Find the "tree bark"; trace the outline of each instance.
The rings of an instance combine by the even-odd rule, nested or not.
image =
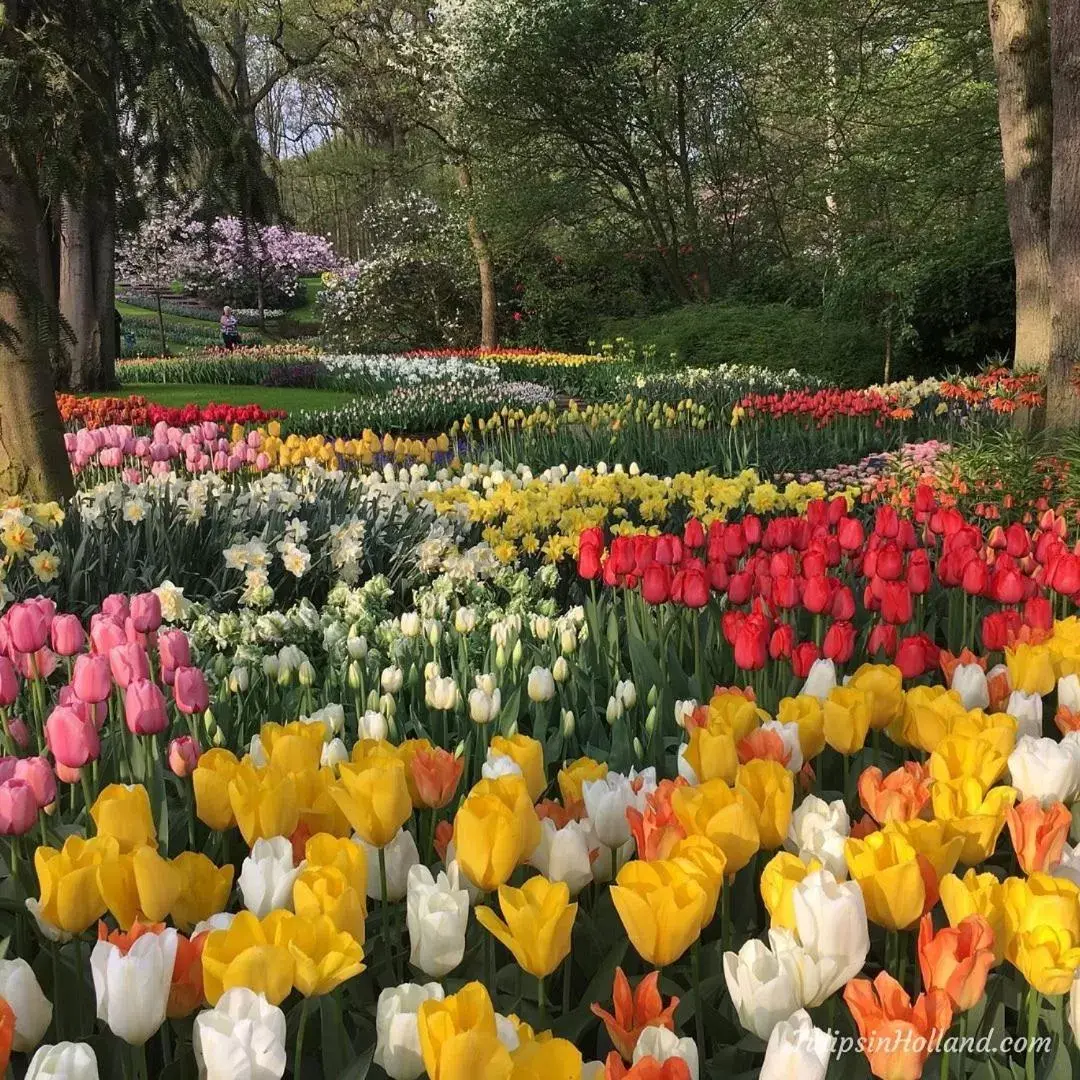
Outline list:
[[[1050,85],[1048,0],[989,0],[989,18],[998,88],[998,103],[1006,186],[1005,192],[1016,272],[1016,325],[1014,366],[1047,370],[1050,360],[1050,207],[1053,122]]]
[[[39,212],[32,190],[17,172],[9,155],[0,151],[0,248],[23,275],[21,280],[2,279],[0,286],[0,494],[17,494],[40,500],[62,499],[73,494],[74,486],[63,439],[63,429],[53,389],[48,331],[52,293],[43,271],[45,261],[39,248]]]
[[[116,386],[116,360],[121,344],[117,339],[116,316],[116,281],[115,262],[116,240],[115,225],[116,219],[115,194],[108,190],[98,198],[99,214],[93,233],[94,296],[100,342],[95,389],[110,389]]]
[[[1054,0],[1051,12],[1051,79],[1053,98],[1053,172],[1050,214],[1051,324],[1050,365],[1047,377],[1047,427],[1054,429],[1076,429],[1080,424],[1080,397],[1074,384],[1075,366],[1080,360],[1080,14],[1074,0]]]
[[[472,207],[467,207],[467,230],[476,260],[479,274],[481,307],[481,348],[494,349],[498,344],[496,317],[497,309],[494,268],[489,241],[486,232],[482,229]],[[458,171],[459,187],[466,200],[470,199],[473,191],[471,174],[467,166],[461,165]]]

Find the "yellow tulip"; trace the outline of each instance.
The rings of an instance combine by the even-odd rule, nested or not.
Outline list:
[[[330,993],[342,983],[360,974],[365,968],[361,944],[353,935],[338,928],[332,919],[324,915],[303,916],[280,909],[271,913],[264,921],[264,929],[274,946],[286,948],[294,963],[293,982],[296,990],[306,997],[320,996]]]
[[[522,858],[526,859],[531,856],[539,843],[541,830],[539,818],[523,777],[515,775],[508,775],[493,779],[482,779],[470,790],[469,797],[490,795],[496,797],[514,813],[518,820],[522,837]]]
[[[521,889],[500,885],[498,892],[500,906],[505,922],[488,907],[476,907],[476,919],[511,952],[522,969],[537,978],[543,978],[552,973],[569,953],[572,929],[578,904],[569,902],[569,888],[564,882],[552,882],[540,875],[527,880]]]
[[[864,746],[872,715],[872,699],[868,692],[849,685],[833,687],[823,705],[825,741],[841,754],[852,755]]]
[[[761,722],[769,719],[768,714],[758,708],[754,701],[735,691],[723,690],[713,695],[707,706],[708,721],[706,726],[715,731],[726,730],[732,735],[736,743],[760,726]]]
[[[110,784],[103,789],[89,811],[99,836],[112,836],[117,840],[121,854],[129,853],[144,845],[156,845],[156,835],[148,793],[143,785]]]
[[[1007,812],[1016,800],[1017,791],[1009,787],[995,787],[985,793],[980,782],[970,776],[956,780],[939,780],[932,785],[932,800],[935,818],[946,824],[946,837],[961,837],[963,844],[958,861],[967,866],[973,866],[987,859],[993,852],[1005,823]]]
[[[609,770],[608,764],[587,757],[582,757],[564,766],[559,772],[557,778],[563,805],[568,807],[583,801],[583,784],[587,781],[595,781],[606,777]]]
[[[980,709],[972,709],[962,716],[955,717],[951,723],[950,735],[977,739],[989,745],[997,755],[1007,759],[1015,747],[1017,735],[1017,722],[1015,718],[1005,713],[986,713]]]
[[[363,848],[348,838],[339,837],[324,833],[311,836],[307,841],[305,847],[305,859],[308,869],[323,867],[334,867],[341,871],[350,885],[357,890],[362,898],[366,896],[367,874],[366,854]]]
[[[635,860],[626,864],[619,872],[616,885],[611,887],[611,896],[627,934],[640,956],[653,966],[663,967],[679,959],[700,935],[703,915],[708,899],[704,889],[682,867],[670,860],[643,861]]]
[[[493,795],[471,795],[462,804],[454,818],[454,836],[455,854],[460,867],[475,886],[485,892],[490,892],[504,884],[524,857],[522,830],[518,815],[503,802]]]
[[[177,928],[186,935],[198,923],[206,920],[225,909],[232,887],[234,868],[230,863],[219,868],[202,852],[181,852],[173,861],[173,866],[181,876],[181,887],[170,913]]]
[[[900,724],[904,743],[931,753],[951,729],[951,725],[966,713],[959,693],[938,685],[914,687],[906,693],[904,701],[904,714]]]
[[[1080,889],[1069,880],[1054,877],[1038,871],[1027,878],[1009,878],[1002,885],[1005,928],[1005,956],[1017,967],[1018,950],[1025,935],[1049,925],[1067,934],[1075,942],[1080,942]]]
[[[714,842],[724,853],[727,865],[725,870],[730,876],[746,866],[760,847],[757,805],[746,791],[734,791],[721,780],[714,780],[695,786],[678,787],[671,793],[672,808],[679,822],[688,835],[702,835]]]
[[[211,931],[204,942],[202,957],[204,990],[208,1003],[213,1007],[224,991],[242,985],[264,995],[271,1004],[279,1005],[292,990],[295,967],[294,959],[287,946],[275,944],[258,918],[250,911],[240,911],[227,929]]]
[[[229,796],[229,783],[241,765],[230,751],[214,747],[202,755],[192,775],[196,806],[196,813],[199,819],[213,831],[224,832],[236,823]]]
[[[826,744],[824,729],[824,715],[820,700],[813,695],[801,694],[796,697],[783,698],[779,703],[777,717],[780,723],[794,723],[798,724],[800,745],[804,760],[808,761],[820,754]]]
[[[27,905],[39,920],[65,933],[79,934],[94,924],[107,910],[98,883],[98,870],[101,864],[119,856],[119,842],[113,836],[100,836],[88,840],[77,836],[68,836],[61,850],[43,846],[36,848],[34,860],[40,895],[37,901],[29,900]]]
[[[687,763],[692,768],[699,783],[718,779],[730,784],[734,782],[738,766],[738,757],[734,738],[728,730],[722,727],[715,728],[694,727],[690,734],[690,740],[684,755]]]
[[[795,931],[795,916],[793,898],[795,888],[808,874],[822,869],[822,864],[815,858],[806,863],[793,853],[781,852],[774,856],[764,868],[759,883],[762,899],[769,914],[771,927]]]
[[[538,1038],[522,1043],[511,1056],[513,1068],[510,1080],[580,1080],[583,1065],[581,1052],[569,1040],[558,1038]]]
[[[430,1080],[476,1080],[480,1076],[486,1080],[512,1080],[514,1074],[512,1058],[498,1037],[475,1030],[468,1030],[452,1036],[442,1045],[434,1071],[427,1074]]]
[[[391,842],[411,815],[413,808],[405,776],[405,766],[398,758],[381,760],[378,764],[360,765],[342,765],[339,769],[339,784],[331,790],[331,794],[354,830],[367,843],[378,848],[384,847]]]
[[[864,664],[857,669],[848,682],[848,686],[865,692],[869,695],[871,708],[870,726],[877,730],[885,729],[902,717],[904,710],[904,695],[901,670],[892,664]]]
[[[955,869],[963,844],[962,837],[947,838],[949,830],[944,822],[923,820],[917,818],[904,821],[891,821],[884,826],[884,831],[894,833],[906,840],[929,865],[935,874],[935,883]]]
[[[253,846],[256,840],[282,836],[291,836],[299,823],[299,806],[295,782],[292,777],[268,767],[259,769],[249,764],[241,764],[229,782],[228,787],[230,803],[236,822],[248,846]]]
[[[1067,993],[1071,988],[1075,972],[1080,965],[1080,940],[1067,931],[1054,926],[1044,926],[1020,933],[1010,944],[1012,962],[1034,989],[1043,994],[1057,996]]]
[[[1006,927],[1004,900],[1004,890],[1001,882],[990,872],[978,874],[974,869],[969,869],[962,879],[954,874],[947,875],[940,881],[940,897],[950,924],[954,929],[964,919],[971,915],[980,915],[988,920],[994,932],[995,965],[1001,963],[1005,955]]]
[[[145,845],[131,854],[120,854],[115,858],[104,861],[98,868],[98,886],[102,898],[122,929],[126,931],[137,921],[154,923],[163,921],[174,906],[183,885],[183,876],[178,869],[160,856],[155,848]]]
[[[899,834],[882,830],[861,839],[848,839],[845,843],[845,856],[851,878],[857,882],[863,894],[868,916],[875,923],[889,930],[904,930],[914,925],[923,914],[927,897],[923,873],[917,850]]]
[[[702,917],[702,930],[712,922],[723,885],[726,868],[726,858],[722,850],[705,836],[691,835],[676,841],[667,857],[701,885],[708,899]]]
[[[521,770],[531,800],[534,804],[543,793],[547,783],[545,775],[542,744],[537,740],[521,734],[508,737],[497,735],[491,739],[490,748],[492,752],[506,756],[515,762]]]
[[[766,850],[774,850],[782,845],[787,834],[792,814],[794,795],[794,781],[792,773],[777,761],[766,759],[754,759],[738,768],[735,785],[737,790],[745,793],[752,799],[757,811],[757,820],[761,847]]]
[[[1012,689],[1042,696],[1050,693],[1056,685],[1056,677],[1049,647],[1045,644],[1035,645],[1021,642],[1005,650],[1005,657]]]
[[[984,793],[1000,779],[1007,765],[1007,759],[996,750],[992,742],[981,737],[973,737],[954,734],[946,737],[940,741],[929,759],[928,767],[931,779],[937,782],[947,782],[969,777],[978,781]]]
[[[260,731],[260,740],[270,766],[284,773],[297,773],[316,772],[320,767],[322,751],[325,742],[326,726],[322,722],[308,723],[296,721],[286,725],[271,723],[264,724]]]
[[[466,1035],[471,1035],[481,1040],[493,1039],[498,1043],[495,1012],[487,990],[480,982],[470,982],[455,994],[449,995],[440,1001],[431,999],[424,1001],[418,1010],[417,1023],[420,1045],[424,1064],[429,1080],[473,1080],[493,1074],[483,1071],[468,1074],[441,1071],[443,1053],[456,1038]],[[509,1076],[509,1055],[507,1054],[505,1076]],[[488,1059],[477,1057],[480,1062]]]
[[[334,768],[325,767],[314,773],[298,773],[290,774],[294,784],[299,810],[299,821],[313,835],[322,833],[339,838],[348,838],[352,831],[349,823],[331,792],[339,785]]]
[[[350,934],[362,945],[365,940],[365,904],[366,890],[358,891],[342,870],[334,866],[310,866],[302,870],[293,883],[293,907],[297,916],[304,918],[329,917],[337,930]]]
[[[359,766],[383,763],[397,759],[404,761],[404,756],[418,748],[422,747],[430,748],[429,740],[410,740],[401,747],[397,747],[385,740],[363,739],[355,743],[350,754],[351,763]]]

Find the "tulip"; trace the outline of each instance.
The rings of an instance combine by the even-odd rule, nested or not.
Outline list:
[[[1056,802],[1071,803],[1080,788],[1080,746],[1074,741],[1064,740],[1060,743],[1048,738],[1035,738],[1024,736],[1018,740],[1015,748],[1008,758],[1008,766],[1013,786],[1018,789],[1023,799],[1037,798],[1045,809]]]
[[[188,666],[175,668],[173,680],[174,699],[178,709],[186,715],[202,714],[209,706],[209,694],[204,674],[199,668]]]
[[[157,684],[147,679],[136,678],[128,684],[124,694],[125,722],[130,732],[135,735],[157,735],[169,726],[164,695]]]
[[[326,916],[298,917],[285,910],[276,910],[262,923],[264,931],[277,948],[286,948],[294,964],[293,983],[297,992],[306,997],[316,997],[331,993],[344,982],[357,976],[365,970],[362,947],[352,934],[337,929],[332,919]]]
[[[1014,850],[1021,868],[1027,874],[1042,871],[1051,871],[1061,859],[1072,821],[1070,811],[1061,803],[1054,803],[1044,811],[1038,800],[1031,798],[1008,810],[1007,821]]]
[[[607,776],[609,769],[608,764],[586,757],[582,757],[560,769],[557,778],[560,794],[565,807],[583,803],[583,784],[587,781],[600,780]]]
[[[420,984],[406,983],[396,987],[383,989],[379,995],[376,1014],[376,1046],[374,1062],[383,1069],[391,1080],[417,1080],[425,1073],[418,1026],[418,1010],[426,1000],[443,1001],[445,996],[442,987],[437,983]]]
[[[103,789],[90,809],[90,814],[99,836],[110,836],[116,838],[121,853],[129,853],[142,846],[156,846],[156,833],[147,792],[142,785],[111,784]]]
[[[972,663],[970,664],[959,664],[955,669],[950,682],[950,688],[958,692],[965,708],[969,709],[990,707],[989,686],[986,673],[980,664]]]
[[[19,693],[19,676],[14,666],[8,657],[0,654],[0,708],[8,708],[17,700]]]
[[[297,915],[304,920],[316,920],[325,916],[332,923],[334,931],[347,933],[362,945],[365,940],[365,890],[363,882],[358,888],[346,871],[335,865],[301,867],[294,883],[290,902]],[[352,844],[353,848],[360,852],[358,845]],[[285,905],[279,910],[287,910],[289,905]]]
[[[537,666],[530,670],[527,681],[527,692],[530,700],[536,703],[542,703],[551,700],[555,693],[555,685],[551,671],[545,668]]]
[[[82,652],[86,643],[86,636],[79,618],[72,614],[58,614],[53,619],[50,626],[50,642],[53,652],[61,656],[70,657]]]
[[[705,727],[695,727],[690,733],[690,741],[680,761],[691,767],[694,783],[703,783],[710,780],[718,779],[730,784],[734,782],[738,764],[738,756],[734,737],[730,732],[719,728],[715,730]]]
[[[772,858],[762,871],[759,883],[760,892],[770,919],[770,927],[795,930],[795,915],[793,899],[795,888],[810,873],[821,868],[821,864],[815,861],[805,863],[798,857],[789,853],[779,853]]]
[[[640,812],[644,810],[646,797],[655,787],[655,770],[647,769],[638,780],[612,772],[600,779],[583,783],[582,790],[587,815],[593,823],[597,837],[601,843],[610,848],[621,848],[630,838],[630,830],[626,815],[627,808],[634,808]]]
[[[203,945],[203,966],[204,988],[208,1003],[213,1007],[225,992],[237,986],[244,986],[262,995],[272,1004],[279,1005],[292,991],[296,962],[287,945],[275,943],[268,931],[272,926],[261,923],[254,914],[246,911],[238,913],[228,927],[210,932]]]
[[[491,741],[489,752],[489,759],[493,756],[503,756],[512,760],[525,780],[530,799],[535,802],[539,799],[546,786],[546,778],[544,773],[543,746],[536,740],[518,733],[510,737],[496,735]]]
[[[804,761],[808,761],[820,754],[825,746],[824,725],[824,717],[821,702],[817,697],[809,694],[800,694],[797,698],[782,698],[778,706],[777,720],[784,725],[794,724],[798,727],[800,747]]]
[[[221,995],[214,1008],[201,1012],[195,1019],[193,1033],[194,1051],[200,1075],[208,1080],[231,1080],[238,1076],[250,1077],[254,1080],[280,1080],[286,1069],[286,1019],[280,1008],[271,1004],[261,995],[243,986],[238,986]]]
[[[963,920],[972,915],[978,915],[984,918],[991,927],[993,934],[994,964],[1000,964],[1004,956],[1006,932],[1005,919],[1004,894],[1001,882],[991,873],[977,874],[974,869],[969,869],[962,879],[953,874],[946,875],[940,882],[940,891],[942,903],[951,926],[958,927]]]
[[[1013,688],[1030,694],[1045,695],[1055,688],[1056,681],[1050,649],[1044,645],[1033,645],[1021,642],[1006,650],[1006,663],[1009,673],[1010,683]]]
[[[77,697],[84,702],[96,704],[107,700],[111,691],[112,679],[109,659],[105,656],[96,654],[83,654],[76,657],[72,671],[71,684]]]
[[[376,848],[386,847],[412,814],[412,803],[407,786],[404,763],[398,758],[380,758],[377,763],[367,767],[342,765],[339,770],[339,783],[330,789],[330,793],[356,833],[367,843]]]
[[[697,1080],[699,1073],[699,1063],[697,1046],[691,1038],[680,1038],[672,1031],[666,1028],[657,1026],[649,1026],[641,1033],[634,1051],[633,1060],[636,1064],[646,1058],[651,1058],[661,1064],[672,1059],[679,1060],[685,1063],[691,1080]]]
[[[182,851],[171,863],[180,878],[180,887],[170,915],[181,933],[191,933],[194,926],[220,913],[226,906],[232,887],[234,868],[230,863],[218,868],[204,853]]]
[[[16,1052],[29,1053],[35,1049],[51,1023],[54,1008],[45,996],[31,967],[25,959],[18,958],[13,960],[0,959],[0,996],[14,1012],[14,1030],[11,1046]]]
[[[814,661],[800,694],[811,696],[823,702],[827,699],[830,693],[837,686],[835,664],[831,659],[821,659]]]
[[[229,793],[229,784],[241,767],[232,752],[218,748],[213,748],[201,756],[192,777],[197,817],[212,830],[222,832],[236,824]]]
[[[248,857],[244,859],[238,881],[244,906],[261,919],[277,908],[292,908],[293,885],[300,871],[293,863],[292,846],[286,837],[279,836],[273,838],[256,840]]]
[[[178,777],[184,778],[190,775],[196,767],[202,752],[198,742],[189,735],[182,735],[169,742],[167,758],[170,770]]]
[[[497,687],[490,693],[479,687],[471,690],[468,696],[468,702],[470,718],[472,722],[482,725],[489,723],[497,717],[501,707],[501,692]]]
[[[470,982],[456,993],[441,999],[430,998],[420,1004],[417,1013],[417,1023],[424,1066],[430,1080],[465,1080],[466,1071],[453,1072],[443,1066],[456,1065],[461,1050],[470,1048],[470,1043],[475,1040],[474,1051],[484,1049],[486,1053],[475,1053],[474,1062],[480,1064],[501,1050],[505,1069],[495,1073],[473,1071],[471,1075],[510,1077],[509,1055],[498,1040],[494,1009],[486,988],[478,982]]]
[[[818,994],[804,1002],[812,1007],[819,1005],[861,971],[868,955],[870,943],[865,903],[859,886],[855,882],[838,883],[828,871],[817,871],[806,876],[793,890],[794,921],[800,944],[818,959],[822,980]]]
[[[959,837],[963,840],[959,861],[966,865],[976,865],[990,856],[993,852],[1017,794],[1014,788],[994,787],[984,794],[981,784],[973,778],[966,777],[956,780],[940,780],[933,784],[933,803],[935,817],[946,825],[946,834],[950,837]]]
[[[920,995],[914,1005],[904,988],[885,970],[873,980],[854,979],[845,987],[844,998],[856,1022],[873,1076],[888,1080],[918,1080],[929,1055],[951,1026],[953,1012],[948,995],[943,990],[931,990]]]
[[[593,853],[598,850],[598,844],[589,824],[575,821],[570,821],[560,829],[552,819],[543,819],[541,823],[541,841],[528,860],[548,880],[565,882],[572,896],[576,896],[587,885],[593,881]]]
[[[727,872],[732,875],[747,864],[760,847],[757,804],[745,789],[732,790],[719,779],[694,787],[675,788],[671,797],[672,808],[680,824],[688,835],[702,835],[713,841],[725,855],[727,862]]]
[[[30,831],[37,821],[39,807],[37,799],[31,785],[22,779],[13,778],[0,782],[0,835],[9,836],[21,836]]]
[[[132,596],[129,604],[130,616],[133,625],[138,632],[142,634],[154,633],[160,627],[162,620],[162,610],[160,598],[153,591]]]
[[[618,873],[617,884],[611,888],[612,899],[632,944],[641,956],[654,966],[661,967],[676,961],[699,936],[704,912],[708,901],[707,893],[692,876],[672,861],[643,862],[638,860],[629,863]]]
[[[429,976],[441,979],[459,965],[463,957],[469,910],[469,896],[465,890],[453,888],[446,874],[441,872],[436,880],[426,866],[415,865],[409,869],[407,884],[407,924],[411,946],[410,963]]]
[[[65,935],[81,933],[96,922],[107,909],[98,886],[98,869],[102,862],[118,855],[118,844],[114,837],[98,837],[88,840],[69,835],[60,851],[44,846],[36,848],[34,862],[40,890],[40,899],[29,898],[25,903],[44,933],[52,940],[61,940]]]
[[[458,786],[464,767],[464,760],[440,748],[430,750],[421,749],[409,759],[410,773],[418,794],[421,807],[436,809],[444,807],[451,801]]]
[[[359,835],[355,839],[365,854],[367,870],[367,897],[379,900],[382,896],[382,875],[385,870],[386,892],[387,901],[398,902],[406,896],[409,870],[420,862],[415,840],[408,829],[402,828],[389,843],[382,848],[382,860],[378,848],[368,844]]]
[[[658,989],[659,972],[651,972],[643,978],[633,992],[621,967],[617,967],[613,984],[614,1015],[607,1012],[594,1002],[590,1006],[591,1011],[602,1021],[612,1042],[623,1059],[630,1061],[634,1059],[634,1051],[640,1037],[647,1027],[656,1027],[674,1032],[674,1013],[680,999],[673,996],[665,1007]]]
[[[551,974],[569,953],[572,927],[577,913],[577,904],[569,902],[569,890],[564,882],[551,882],[540,875],[527,880],[521,890],[502,885],[498,889],[499,902],[505,921],[499,919],[492,909],[483,906],[476,909],[477,920],[512,953],[521,968],[539,979]]]
[[[872,703],[869,693],[850,686],[836,687],[831,690],[823,705],[825,739],[828,744],[842,754],[852,755],[863,747],[870,726]]]
[[[1019,690],[1015,690],[1010,693],[1004,708],[1009,715],[1016,719],[1018,736],[1040,737],[1043,729],[1043,715],[1042,698],[1038,694],[1026,693]]]
[[[925,909],[927,898],[924,870],[917,849],[899,834],[883,830],[871,834],[863,840],[849,839],[846,843],[846,857],[850,874],[862,890],[868,915],[871,920],[889,930],[902,930],[914,925]]]
[[[139,643],[126,644],[114,646],[108,655],[109,666],[114,681],[119,688],[124,689],[135,679],[147,680],[150,676],[149,658],[144,647]]]
[[[97,1016],[116,1035],[132,1045],[141,1046],[158,1030],[165,1019],[177,946],[177,931],[165,929],[158,933],[145,934],[137,939],[126,953],[107,940],[98,940],[91,954],[91,968],[97,1002]]]
[[[24,602],[13,605],[7,612],[8,629],[12,646],[20,653],[32,654],[45,647],[48,636],[50,620],[36,603]]]
[[[932,917],[928,912],[921,921],[918,938],[918,959],[924,987],[928,990],[941,990],[946,992],[956,1012],[963,1012],[973,1007],[984,995],[987,977],[994,962],[994,932],[989,922],[980,915],[966,916],[956,928],[946,928],[934,934]]]
[[[799,1009],[788,1019],[779,1021],[770,1033],[764,1061],[759,1075],[759,1080],[786,1080],[796,1077],[800,1080],[825,1080],[834,1038],[827,1032],[815,1027],[810,1016],[804,1009]]]
[[[52,710],[45,724],[46,743],[57,763],[70,769],[78,769],[100,757],[100,739],[95,724],[70,707],[58,706]]]
[[[96,1057],[93,1048],[87,1043],[62,1042],[54,1045],[44,1045],[38,1048],[29,1065],[24,1080],[100,1080]]]
[[[98,887],[107,906],[120,926],[126,930],[140,919],[152,922],[163,921],[175,904],[183,883],[181,872],[158,854],[156,847],[143,845],[130,854],[118,854],[115,858],[105,859],[98,870]]]
[[[761,1038],[768,1040],[776,1024],[788,1019],[803,1006],[801,978],[796,951],[790,947],[794,942],[789,933],[774,930],[769,932],[771,949],[758,939],[752,938],[745,942],[738,952],[725,951],[723,963],[726,984],[741,1025]]]
[[[761,847],[765,850],[774,850],[781,846],[787,833],[791,818],[794,798],[794,783],[792,775],[784,766],[775,761],[758,759],[739,767],[736,778],[736,789],[748,795],[757,809],[758,829]]]
[[[816,859],[840,881],[847,877],[847,866],[844,854],[844,843],[850,831],[850,821],[844,802],[838,799],[830,803],[810,794],[793,813],[784,845],[787,850],[796,853],[804,863]]]
[[[930,799],[930,785],[925,767],[916,762],[907,762],[884,778],[880,769],[876,767],[869,767],[860,775],[857,786],[861,805],[880,825],[891,821],[903,821],[921,816]]]
[[[258,839],[279,836],[291,836],[299,821],[299,803],[296,783],[292,777],[271,768],[258,769],[246,764],[239,767],[228,782],[229,803],[237,825],[250,848]],[[202,761],[196,771],[196,795],[198,795],[197,779],[202,769]]]

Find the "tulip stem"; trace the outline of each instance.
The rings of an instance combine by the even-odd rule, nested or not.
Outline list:
[[[703,1006],[701,990],[701,942],[699,936],[692,946],[691,955],[693,985],[695,1001],[695,1027],[698,1052],[702,1060],[706,1060],[708,1056],[706,1051]]]
[[[148,1080],[148,1071],[145,1050],[145,1043],[132,1047],[132,1055],[135,1080]]]
[[[561,1015],[565,1016],[570,1012],[572,997],[571,991],[572,987],[572,965],[569,957],[567,957],[564,966],[562,1009]]]
[[[611,885],[615,885],[618,872],[618,847],[614,845],[611,849]]]
[[[390,911],[388,897],[388,886],[386,864],[385,847],[378,847],[381,905],[382,936],[388,956],[391,960],[392,969],[396,972],[396,962],[394,961],[393,944],[390,933],[389,922]]]
[[[77,1028],[77,1036],[81,1037],[83,1033],[83,993],[85,985],[83,946],[81,935],[76,934],[73,941],[75,960],[76,988],[76,997],[75,1008]]]
[[[1027,1048],[1025,1066],[1025,1077],[1029,1080],[1035,1080],[1035,1039],[1038,1027],[1040,995],[1033,985],[1028,990],[1027,1015]]]
[[[537,976],[537,987],[540,1031],[546,1029],[548,1025],[548,1013],[544,979],[542,976]]]
[[[299,1080],[302,1068],[302,1056],[304,1039],[308,1016],[309,997],[304,997],[301,1003],[301,1010],[296,1039],[294,1071],[293,1076],[295,1080]]]
[[[965,1076],[965,1064],[966,1046],[968,1022],[968,1015],[966,1011],[960,1013],[958,1020],[958,1032],[959,1036],[958,1053],[958,1076],[963,1080]]]

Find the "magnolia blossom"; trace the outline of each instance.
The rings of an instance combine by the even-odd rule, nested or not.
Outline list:
[[[652,1057],[660,1064],[672,1058],[680,1059],[686,1063],[692,1080],[698,1080],[699,1072],[699,1058],[698,1049],[693,1039],[686,1037],[681,1038],[672,1031],[664,1027],[653,1024],[645,1027],[639,1036],[633,1052],[633,1063],[636,1064],[646,1057]]]
[[[377,1041],[374,1062],[383,1069],[391,1080],[417,1080],[425,1073],[417,1020],[418,1011],[423,1002],[429,1000],[444,1000],[444,990],[439,984],[434,982],[423,985],[408,983],[382,990],[377,1003],[376,1022]]]
[[[254,1080],[279,1080],[284,1075],[287,1059],[285,1047],[286,1021],[282,1010],[246,987],[235,987],[222,994],[215,1007],[199,1014],[195,1020],[193,1032],[194,1051],[201,1075],[206,1080],[232,1080],[238,1076]]]
[[[177,944],[177,931],[169,928],[156,933],[148,933],[137,939],[125,955],[118,947],[104,938],[95,944],[90,959],[97,1002],[97,1018],[105,1023],[116,1036],[133,1045],[142,1045],[158,1030],[165,1019]]]
[[[759,1080],[825,1080],[833,1042],[832,1036],[825,1031],[815,1027],[809,1014],[801,1008],[788,1019],[778,1022],[770,1034],[764,1062],[759,1075]]]
[[[250,854],[243,862],[238,881],[244,906],[261,919],[273,910],[281,908],[292,910],[293,883],[305,864],[295,867],[293,863],[293,851],[290,839],[279,836],[270,839],[262,838],[255,841]]]
[[[411,946],[410,963],[432,977],[441,978],[458,966],[463,958],[470,903],[468,891],[455,887],[447,873],[441,871],[436,880],[426,866],[418,864],[411,867],[407,876],[407,924]]]

